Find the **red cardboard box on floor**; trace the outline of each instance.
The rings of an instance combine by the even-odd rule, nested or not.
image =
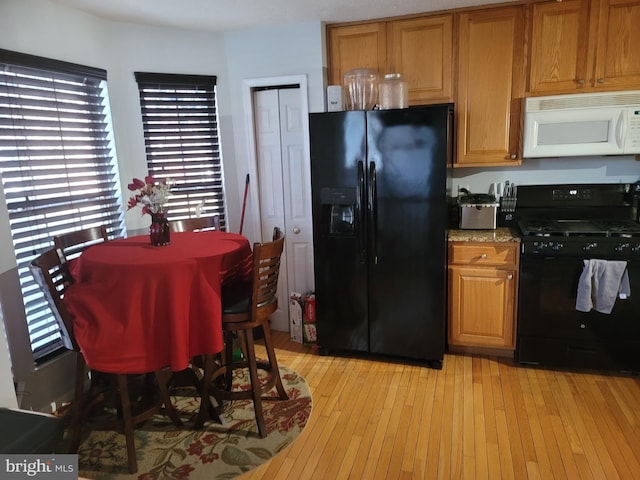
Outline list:
[[[302,294],[294,292],[290,293],[289,308],[290,330],[290,337],[294,342],[303,343],[303,321],[304,303],[302,298]]]
[[[303,336],[304,344],[308,346],[313,346],[317,344],[316,321],[315,296],[314,292],[309,292],[304,295],[302,299],[304,303],[303,326]]]

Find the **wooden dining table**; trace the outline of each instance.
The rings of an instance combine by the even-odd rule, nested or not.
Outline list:
[[[219,352],[223,349],[221,286],[250,280],[252,265],[252,253],[248,239],[238,234],[216,231],[171,233],[171,244],[164,246],[152,246],[147,235],[112,240],[89,247],[71,264],[71,272],[75,282],[66,292],[63,302],[74,318],[74,335],[89,367],[103,372],[122,373],[143,373],[169,366],[174,372],[188,368],[191,357]]]

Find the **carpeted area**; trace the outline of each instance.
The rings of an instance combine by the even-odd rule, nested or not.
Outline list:
[[[284,386],[289,396],[289,400],[263,401],[265,419],[268,435],[263,439],[258,436],[252,401],[227,402],[222,414],[223,425],[210,420],[201,431],[191,429],[199,408],[199,398],[194,389],[181,389],[173,392],[172,399],[185,426],[181,429],[176,428],[167,417],[160,415],[137,428],[135,432],[138,466],[138,473],[129,474],[124,436],[113,431],[92,431],[84,440],[79,449],[79,476],[91,479],[198,479],[207,480],[235,478],[269,460],[292,443],[303,430],[310,416],[312,403],[310,391],[304,378],[291,369],[280,366]],[[237,378],[238,382],[248,381],[248,371],[247,378]]]

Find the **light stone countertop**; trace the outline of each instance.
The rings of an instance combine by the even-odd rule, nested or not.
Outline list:
[[[507,227],[499,227],[494,230],[468,230],[450,229],[448,232],[448,241],[451,242],[455,241],[466,242],[520,242],[520,238],[515,230]]]

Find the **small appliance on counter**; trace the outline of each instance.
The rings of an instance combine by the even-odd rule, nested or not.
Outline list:
[[[462,194],[458,196],[459,218],[459,229],[495,229],[497,224],[497,212],[499,204],[494,194],[473,194],[465,189],[460,189]]]

